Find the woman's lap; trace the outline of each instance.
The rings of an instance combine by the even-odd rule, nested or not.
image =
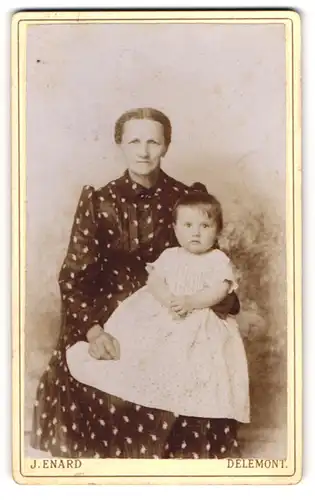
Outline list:
[[[53,456],[75,457],[124,458],[209,458],[231,456],[237,452],[236,429],[225,419],[202,419],[191,417],[179,417],[170,412],[144,407],[115,397],[76,381],[69,372],[63,350],[58,350],[54,355],[48,368],[44,373],[39,383],[34,410],[32,441],[32,446],[51,452]]]
[[[89,457],[93,456],[108,457],[150,457],[154,455],[161,456],[168,435],[175,419],[173,414],[143,407],[120,399],[90,387],[77,381],[64,369],[67,365],[58,363],[56,359],[44,373],[39,383],[34,409],[32,440],[33,447],[49,451],[55,456]]]

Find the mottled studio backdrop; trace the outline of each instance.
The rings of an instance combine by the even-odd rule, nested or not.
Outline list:
[[[27,57],[27,292],[26,331],[26,429],[30,427],[32,403],[38,379],[48,360],[58,334],[60,305],[57,277],[66,250],[73,216],[82,186],[87,183],[99,187],[120,174],[125,169],[113,140],[113,129],[116,118],[129,107],[148,106],[159,108],[170,116],[173,126],[173,141],[163,164],[167,173],[184,182],[202,181],[223,203],[226,226],[222,246],[228,250],[239,271],[242,312],[239,319],[250,365],[252,408],[252,425],[244,432],[247,454],[276,456],[285,454],[286,410],[286,292],[285,257],[285,50],[284,27],[280,25],[161,25],[157,24],[32,26],[28,28]]]

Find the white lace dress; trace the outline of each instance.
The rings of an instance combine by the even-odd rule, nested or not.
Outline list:
[[[104,330],[115,336],[120,343],[121,357],[119,361],[102,361],[93,359],[88,353],[88,342],[79,342],[67,350],[67,362],[72,376],[81,382],[139,405],[171,411],[179,415],[214,418],[229,418],[244,422],[249,422],[249,387],[247,361],[244,347],[235,317],[230,316],[224,320],[219,318],[210,308],[195,310],[184,319],[174,319],[167,309],[158,303],[145,286],[121,303],[104,326]],[[170,291],[176,295],[184,295],[193,294],[216,282],[227,280],[231,285],[230,292],[237,289],[230,260],[222,251],[216,250],[200,255],[192,254],[179,247],[165,250],[153,265],[156,271],[165,278]]]

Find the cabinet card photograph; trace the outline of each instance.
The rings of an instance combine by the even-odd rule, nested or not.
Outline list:
[[[302,457],[301,222],[301,157],[300,18],[291,10],[237,11],[113,11],[23,11],[12,16],[12,209],[13,271],[13,477],[22,484],[296,484],[301,478]]]

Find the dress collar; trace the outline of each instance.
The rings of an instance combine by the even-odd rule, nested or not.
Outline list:
[[[131,178],[128,170],[126,170],[123,175],[116,181],[116,185],[118,185],[119,190],[122,194],[130,199],[150,199],[154,197],[159,196],[165,187],[168,177],[163,170],[160,170],[159,176],[157,181],[155,185],[150,188],[146,188],[138,183],[134,182]]]

